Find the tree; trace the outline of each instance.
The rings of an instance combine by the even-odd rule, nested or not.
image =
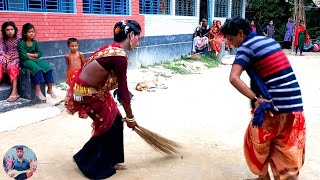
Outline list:
[[[275,39],[282,42],[285,31],[285,26],[289,17],[293,17],[295,19],[295,23],[299,25],[299,20],[303,19],[306,23],[308,32],[312,38],[320,35],[319,29],[320,23],[320,8],[313,8],[306,12],[305,6],[313,5],[315,7],[312,0],[247,0],[246,17],[250,20],[254,20],[257,26],[258,33],[261,33],[261,29],[262,29],[267,25],[270,20],[273,20],[275,26],[279,31],[284,33],[275,33]]]
[[[292,9],[290,9],[290,3],[286,2],[284,1],[286,0],[250,0],[248,1],[247,2],[246,17],[251,20],[254,20],[257,26],[257,31],[261,34],[262,29],[266,26],[267,26],[270,20],[274,20],[274,26],[278,29],[281,34],[277,33],[276,32],[275,37],[278,41],[282,39],[284,35],[285,25],[289,17],[292,17]]]

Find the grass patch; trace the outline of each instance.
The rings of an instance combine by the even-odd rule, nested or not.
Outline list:
[[[154,75],[158,77],[159,77],[159,76],[164,78],[168,78],[172,77],[163,73],[158,73]]]
[[[163,61],[149,65],[145,66],[141,65],[141,68],[147,69],[151,68],[155,68],[161,66],[170,71],[174,73],[183,75],[190,74],[189,70],[188,70],[180,63],[178,62],[186,62],[190,63],[197,62],[202,62],[207,68],[211,68],[218,67],[220,63],[219,62],[215,57],[209,56],[202,56],[201,60],[193,60],[188,56],[181,56],[181,58],[180,59],[176,59],[172,61]],[[160,72],[161,73],[157,73],[158,76],[166,77],[170,77],[169,76],[165,74]]]
[[[209,68],[211,68],[218,67],[220,63],[219,62],[216,58],[209,56],[203,56],[201,61]]]
[[[141,65],[141,68],[148,69],[149,68],[153,68],[159,66],[167,65],[173,63],[174,62],[181,61],[179,58],[178,60],[168,61],[163,61],[159,62],[149,65]]]
[[[164,64],[163,67],[169,70],[179,74],[189,74],[189,72],[187,70],[180,66],[175,64],[169,63],[171,64]]]

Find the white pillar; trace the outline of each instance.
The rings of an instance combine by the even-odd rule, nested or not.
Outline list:
[[[171,15],[174,16],[175,16],[175,0],[171,0]]]
[[[201,18],[199,18],[200,16],[200,1],[202,0],[197,0],[195,1],[196,5],[196,10],[195,14],[198,20]]]
[[[212,22],[215,18],[215,0],[212,0],[211,4],[212,6],[212,12],[211,10],[212,16],[211,15],[212,18]]]
[[[246,4],[247,3],[246,0],[242,0],[243,3],[242,8],[242,18],[246,19],[245,18]]]
[[[232,0],[229,0],[228,3],[228,14],[227,18],[231,18],[232,10]]]

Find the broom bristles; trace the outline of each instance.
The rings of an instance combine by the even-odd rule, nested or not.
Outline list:
[[[155,150],[161,153],[170,154],[175,154],[179,153],[179,151],[178,149],[182,146],[178,143],[173,141],[166,138],[162,136],[143,127],[139,126],[140,127],[135,127],[134,131],[148,144]]]

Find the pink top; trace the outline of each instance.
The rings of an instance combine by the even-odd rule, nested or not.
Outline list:
[[[15,37],[17,38],[11,39],[10,39],[4,42],[3,38],[0,38],[0,53],[4,53],[12,57],[16,57],[17,58],[13,61],[12,61],[7,65],[17,65],[19,62],[19,57],[18,48],[17,50],[18,43],[20,39],[20,36]],[[0,63],[3,63],[4,59],[5,58],[0,58]]]

